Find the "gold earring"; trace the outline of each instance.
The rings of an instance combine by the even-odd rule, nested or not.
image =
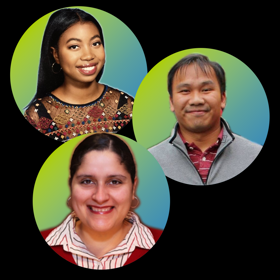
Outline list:
[[[54,65],[57,63],[55,62],[53,63],[51,69],[52,67],[52,72],[55,74],[57,74],[62,70],[61,65],[59,71],[57,72],[54,71]],[[57,65],[59,65],[58,63]]]
[[[70,207],[69,202],[70,204],[71,197],[71,195],[67,200],[67,206]]]
[[[133,205],[131,205],[131,209],[134,209],[138,207],[140,203],[140,202],[137,196],[136,197],[135,195],[133,200],[134,202],[136,198],[136,203]]]

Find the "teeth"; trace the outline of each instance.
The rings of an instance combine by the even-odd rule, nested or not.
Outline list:
[[[110,210],[111,208],[112,207],[104,208],[98,208],[90,207],[92,211],[101,212],[105,212]]]
[[[83,70],[90,71],[94,69],[96,67],[94,66],[90,67],[86,67],[82,68]]]

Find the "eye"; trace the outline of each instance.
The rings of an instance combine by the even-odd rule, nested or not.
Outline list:
[[[114,179],[110,181],[109,184],[113,185],[117,185],[121,184],[121,181],[119,180]]]
[[[81,184],[86,185],[88,185],[92,183],[92,181],[88,179],[86,179],[82,181]]]
[[[181,93],[185,93],[185,94],[190,92],[190,90],[188,89],[183,89],[179,92]]]
[[[210,91],[212,89],[208,88],[206,88],[201,91],[205,92]]]
[[[73,49],[74,50],[78,49],[79,46],[77,45],[73,45],[69,47],[69,49]]]
[[[94,46],[100,46],[102,44],[101,41],[96,41],[98,42],[94,42],[93,45]]]

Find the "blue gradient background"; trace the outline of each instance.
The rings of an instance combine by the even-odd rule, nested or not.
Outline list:
[[[227,103],[223,115],[224,119],[228,122],[233,132],[261,145],[264,145],[268,132],[270,115],[268,102],[266,94],[262,85],[258,78],[248,66],[237,58],[227,53],[218,50],[202,48],[181,51],[169,56],[161,61],[151,69],[142,82],[137,92],[134,104],[133,115],[133,124],[135,136],[138,142],[147,148],[154,146],[170,136],[172,129],[176,123],[176,119],[169,107],[169,94],[167,90],[167,75],[172,66],[185,56],[192,53],[199,53],[208,56],[209,60],[217,62],[224,68],[226,75],[226,89]]]
[[[103,31],[106,57],[106,61],[104,71],[99,83],[103,83],[123,91],[134,97],[141,82],[147,73],[147,64],[143,50],[138,40],[133,33],[121,20],[106,12],[98,9],[78,6],[79,7],[67,7],[70,8],[78,8],[92,15],[97,19],[101,26]],[[49,18],[54,11],[42,17],[29,27],[20,39],[15,49],[12,60],[10,72],[11,86],[15,101],[22,113],[24,112],[23,108],[31,101],[35,94],[37,86],[37,80],[39,63],[40,59],[41,45],[45,28]]]
[[[73,151],[79,142],[87,136],[83,135],[75,138],[65,143],[53,152],[45,162],[40,170],[35,183],[33,194],[33,208],[35,220],[40,231],[59,225],[67,215],[71,212],[66,203],[67,199],[70,195],[70,190],[68,186],[69,170],[70,159]],[[165,176],[159,164],[149,152],[142,146],[138,143],[124,136],[120,136],[130,147],[134,154],[137,165],[139,182],[136,193],[140,200],[140,205],[135,211],[139,216],[142,222],[148,226],[163,230],[167,222],[170,208],[170,197],[168,184]]]

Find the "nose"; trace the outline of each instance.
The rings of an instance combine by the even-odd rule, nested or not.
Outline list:
[[[88,46],[86,47],[84,47],[83,50],[81,57],[81,60],[84,61],[88,61],[93,60],[95,56],[93,50]]]
[[[189,101],[189,105],[195,106],[202,105],[205,103],[205,99],[204,101],[202,94],[201,95],[199,91],[194,91],[191,95]]]
[[[105,185],[103,184],[98,184],[95,189],[95,191],[92,196],[92,199],[96,202],[101,205],[102,204],[109,200],[109,194],[107,189]]]

